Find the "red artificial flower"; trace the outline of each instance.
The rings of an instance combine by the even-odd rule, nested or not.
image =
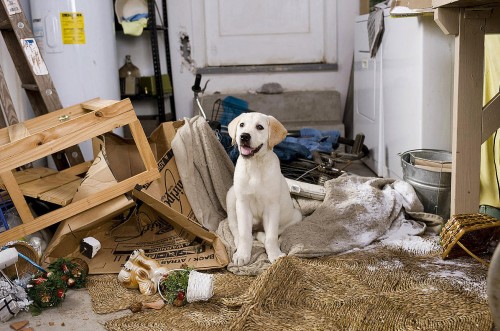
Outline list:
[[[47,281],[47,279],[42,277],[37,278],[33,279],[33,283],[36,285],[38,285],[46,281]]]

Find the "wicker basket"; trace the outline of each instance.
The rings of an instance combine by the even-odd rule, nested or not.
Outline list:
[[[19,278],[26,274],[34,274],[37,272],[37,268],[32,264],[24,259],[20,257],[19,258],[16,264],[8,267],[3,270],[6,275],[11,279],[17,278],[19,272]],[[14,247],[17,251],[25,256],[30,259],[37,264],[39,263],[39,256],[36,250],[30,244],[25,241],[13,241],[15,242],[10,242],[5,245],[6,248]],[[17,267],[17,272],[15,271]]]
[[[468,254],[486,266],[490,264],[478,255],[491,255],[500,236],[500,220],[494,218],[488,215],[476,213],[478,214],[462,214],[454,215],[445,225],[440,233],[443,259],[461,256]]]

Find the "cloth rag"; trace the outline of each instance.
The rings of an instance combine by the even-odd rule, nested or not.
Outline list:
[[[326,195],[323,201],[311,201],[307,199],[295,200],[296,205],[300,207],[304,216],[302,221],[287,228],[280,236],[281,249],[284,253],[301,257],[316,257],[341,253],[357,248],[363,248],[375,241],[389,238],[422,235],[428,228],[436,232],[443,223],[443,219],[437,215],[425,213],[423,207],[411,185],[403,181],[386,178],[363,177],[351,175],[345,175],[325,182]],[[249,264],[245,266],[237,266],[230,262],[227,268],[232,273],[243,275],[258,275],[270,266],[263,244],[254,239],[251,259]],[[236,249],[228,224],[226,219],[220,223],[216,232],[226,246],[230,261]]]
[[[199,223],[211,231],[217,230],[219,223],[227,217],[226,210],[226,195],[233,182],[234,166],[223,147],[204,118],[199,115],[189,119],[185,119],[185,124],[179,128],[172,142],[172,149],[174,153],[180,177],[189,202]]]

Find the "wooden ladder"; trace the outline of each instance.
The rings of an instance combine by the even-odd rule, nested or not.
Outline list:
[[[29,23],[18,0],[0,0],[0,30],[21,81],[21,86],[25,91],[36,116],[40,116],[59,109],[63,108],[58,95],[39,50]],[[13,125],[19,123],[1,66],[0,67],[0,103],[5,119],[0,112],[0,128]],[[60,170],[85,162],[78,144],[52,155],[56,167]]]

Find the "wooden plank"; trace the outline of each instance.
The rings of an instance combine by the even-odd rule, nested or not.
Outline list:
[[[498,7],[494,8],[491,16],[487,21],[485,28],[485,33],[490,34],[500,34],[500,4]]]
[[[447,173],[451,173],[452,171],[452,169],[450,168],[433,166],[419,165],[415,165],[415,168],[436,172],[441,173],[439,172]]]
[[[137,146],[143,162],[147,170],[157,169],[157,164],[153,154],[150,153],[151,149],[149,143],[142,127],[139,120],[135,120],[129,124],[129,127],[133,138]]]
[[[60,186],[54,189],[45,192],[39,195],[38,198],[43,201],[45,201],[59,205],[64,206],[68,205],[71,202],[83,179],[80,178],[76,180]]]
[[[145,165],[146,171],[123,180],[111,186],[82,199],[77,201],[73,201],[65,206],[33,219],[24,212],[23,224],[0,233],[0,244],[25,236],[83,212],[130,191],[137,185],[141,185],[157,179],[160,175],[158,171],[154,157],[138,119],[129,100],[125,100],[99,110],[93,111],[73,119],[58,123],[57,117],[60,113],[44,115],[44,120],[55,124],[42,132],[31,135],[16,142],[0,145],[0,154],[2,158],[0,169],[9,169],[0,173],[8,191],[15,193],[11,197],[16,207],[25,205],[28,210],[26,202],[15,180],[11,170],[17,167],[18,163],[23,164],[28,163],[27,159],[38,159],[53,152],[95,137],[121,126],[132,125],[131,130],[136,145],[141,152],[141,157]]]
[[[455,39],[455,55],[453,115],[452,148],[451,215],[462,213],[476,213],[479,207],[479,181],[481,153],[480,148],[482,141],[482,104],[483,82],[484,48],[484,32],[482,28],[485,24],[485,19],[465,19],[465,10],[461,8],[459,23],[459,34]]]
[[[18,185],[31,181],[50,175],[57,173],[57,171],[50,168],[39,167],[35,168],[29,168],[21,171],[17,171],[13,172],[14,177]],[[0,188],[5,190],[5,186],[0,177]]]
[[[76,176],[84,174],[87,172],[92,164],[92,161],[86,161],[86,162],[73,166],[67,169],[61,170],[60,173],[62,173]]]
[[[77,176],[87,172],[92,162],[88,161],[79,165],[60,171],[59,174],[55,169],[41,167],[35,168],[31,168],[21,171],[16,171],[13,174],[18,185],[20,185],[21,192],[25,195],[38,198],[42,200],[64,206],[70,202],[74,194],[79,186],[82,179]],[[47,176],[53,176],[57,174],[58,176],[57,180],[62,181],[64,177],[70,182],[46,191],[45,190],[47,183],[53,182],[57,179],[52,178],[46,178]],[[37,195],[32,192],[32,186],[38,187],[42,193]],[[0,180],[0,188],[5,190],[6,188],[1,179]],[[38,182],[41,178],[47,179]],[[26,183],[35,181],[34,183],[26,184]],[[23,188],[29,188],[25,192]]]
[[[459,10],[456,8],[439,8],[434,11],[434,20],[443,32],[444,34],[449,35],[458,35],[458,26]]]
[[[77,104],[72,106],[56,111],[50,113],[45,116],[37,117],[24,121],[23,123],[32,135],[44,132],[63,123],[65,121],[60,121],[60,118],[70,118],[66,122],[77,119],[79,117],[84,116],[90,113],[82,108],[81,104]],[[117,110],[117,114],[120,113],[134,110],[133,106],[129,99],[124,99],[112,107]],[[10,142],[7,129],[0,129],[0,147]],[[86,162],[84,161],[79,163]]]
[[[2,67],[0,65],[0,100],[1,106],[0,113],[3,112],[3,117],[1,113],[0,114],[1,121],[0,128],[15,124],[19,122],[17,115],[15,111],[12,99],[10,94],[8,88],[3,71]]]
[[[11,142],[14,142],[29,136],[31,134],[30,133],[23,123],[16,123],[16,124],[8,126],[9,137]]]
[[[0,177],[4,183],[9,194],[23,223],[28,224],[33,223],[34,219],[30,209],[26,202],[26,201],[16,182],[16,181],[11,171],[0,173]],[[12,238],[11,240],[17,239],[22,237],[18,237],[16,238]]]
[[[89,101],[81,103],[82,108],[88,111],[96,111],[105,108],[114,104],[118,102],[119,101],[114,100],[94,99]]]
[[[34,222],[29,222],[15,227],[7,231],[0,233],[0,246],[9,241],[20,238],[59,222],[82,212],[125,193],[129,192],[137,185],[141,185],[159,178],[159,173],[157,169],[154,171],[147,171],[124,180],[111,187],[110,187],[81,200],[70,203],[66,206],[43,215],[36,218]]]
[[[433,160],[427,160],[423,159],[415,158],[414,163],[416,166],[418,165],[422,166],[440,168],[445,168],[450,169],[453,167],[452,166],[451,162],[441,162]]]
[[[466,7],[481,6],[485,6],[489,5],[494,6],[498,5],[500,2],[500,0],[432,0],[432,6],[433,8],[444,7]]]
[[[500,128],[500,91],[489,102],[484,108],[483,112],[482,129],[482,142],[484,142],[496,131]]]
[[[35,168],[31,168],[20,171],[15,172],[14,175],[18,184],[20,184],[24,183],[28,181],[25,177],[28,177],[28,175],[37,176],[37,178],[41,178],[52,175],[58,172],[57,171],[57,170],[51,168],[43,167],[37,167]]]
[[[26,196],[37,198],[43,193],[74,181],[80,180],[82,178],[75,176],[62,173],[58,173],[38,179],[19,185],[21,192]]]
[[[135,114],[132,110],[121,109],[120,111],[119,107],[109,107],[99,111],[101,116],[97,117],[95,112],[88,113],[73,120],[69,120],[42,133],[33,135],[18,141],[14,144],[7,144],[0,147],[0,153],[2,156],[2,163],[0,163],[0,172],[6,169],[12,169],[41,158],[50,154],[54,150],[61,150],[104,133],[108,132],[118,127],[126,125],[137,118]]]
[[[35,134],[46,131],[48,129],[60,124],[59,117],[64,116],[69,116],[73,118],[84,115],[86,112],[82,108],[80,104],[77,104],[51,113],[46,116],[35,117],[27,120],[23,122],[32,135]],[[4,145],[10,142],[10,138],[6,129],[0,129],[0,146]]]

